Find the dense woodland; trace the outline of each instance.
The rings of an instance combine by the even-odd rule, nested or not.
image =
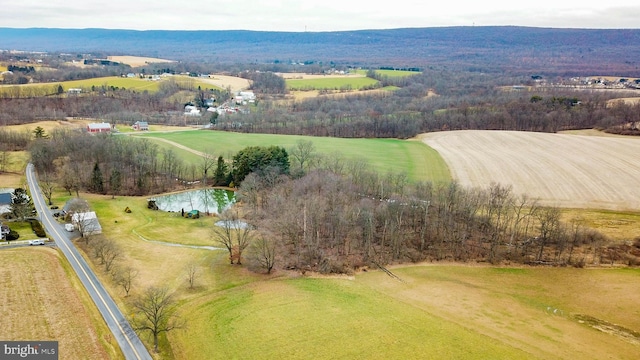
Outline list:
[[[464,26],[458,27],[413,28],[402,29],[319,32],[205,31],[147,31],[92,29],[24,29],[0,28],[0,49],[19,49],[29,51],[46,51],[50,53],[95,54],[104,53],[159,57],[177,61],[217,64],[244,64],[248,65],[269,63],[322,64],[348,64],[366,67],[390,66],[395,67],[446,67],[450,70],[480,72],[500,74],[509,73],[527,74],[543,72],[558,75],[580,75],[588,76],[617,73],[632,77],[640,76],[638,68],[640,29],[563,29],[508,26]]]
[[[493,263],[509,262],[531,264],[584,266],[588,264],[615,263],[635,266],[640,262],[640,243],[610,246],[608,240],[600,234],[578,224],[561,222],[559,208],[539,206],[535,200],[514,195],[509,188],[494,184],[486,188],[467,189],[455,184],[407,183],[403,177],[390,174],[383,176],[366,171],[362,164],[350,163],[320,162],[317,169],[298,179],[280,177],[275,183],[269,177],[251,176],[241,186],[240,195],[250,220],[271,242],[278,263],[285,268],[339,273],[350,272],[363,267],[376,267],[391,263],[429,261],[485,261]],[[265,253],[263,244],[258,255]],[[335,171],[336,165],[341,167],[340,173]]]

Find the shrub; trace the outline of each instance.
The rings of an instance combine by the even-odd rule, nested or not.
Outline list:
[[[18,239],[20,235],[14,230],[10,230],[9,234],[7,234],[7,238],[6,236],[7,241],[16,240]]]
[[[37,220],[31,220],[29,221],[32,229],[36,235],[36,236],[41,237],[46,237],[46,233],[41,223]]]

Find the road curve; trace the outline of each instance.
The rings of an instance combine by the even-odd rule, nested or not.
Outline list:
[[[30,162],[27,166],[26,175],[33,202],[41,220],[47,231],[53,238],[56,244],[61,250],[69,262],[94,302],[118,343],[125,358],[130,359],[140,359],[151,360],[152,358],[148,351],[95,274],[75,247],[61,225],[56,221],[48,210],[44,199],[40,191],[33,166]]]

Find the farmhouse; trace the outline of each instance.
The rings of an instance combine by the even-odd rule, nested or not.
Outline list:
[[[0,224],[0,239],[3,240],[4,240],[11,230],[10,229],[8,226],[1,223]]]
[[[138,121],[137,121],[132,125],[132,129],[138,131],[148,131],[149,129],[148,122]]]
[[[81,88],[71,88],[67,90],[67,92],[68,94],[73,95],[79,94],[83,91],[82,90]]]
[[[91,123],[87,125],[87,132],[92,133],[110,133],[111,131],[111,125],[108,123],[103,123]]]
[[[92,212],[77,212],[72,215],[72,225],[76,228],[81,232],[83,236],[89,235],[93,235],[102,233],[102,229],[95,212],[91,211]]]
[[[201,116],[200,110],[195,106],[191,105],[187,105],[186,107],[185,105],[184,114],[186,116]]]

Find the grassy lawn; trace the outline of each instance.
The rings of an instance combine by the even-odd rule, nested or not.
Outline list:
[[[345,88],[354,89],[360,89],[377,84],[377,80],[365,77],[332,77],[330,78],[304,79],[287,79],[286,83],[288,90],[337,90]]]
[[[174,213],[162,211],[147,210],[147,201],[149,197],[117,197],[113,199],[109,196],[102,196],[83,193],[82,197],[90,200],[92,208],[100,219],[106,219],[102,225],[104,234],[109,238],[120,237],[133,238],[137,240],[144,240],[176,243],[189,245],[210,246],[214,245],[211,239],[212,235],[210,228],[216,219],[212,216],[208,217],[204,215],[198,219],[183,218],[180,213]],[[132,212],[127,214],[124,210],[129,207]]]
[[[263,146],[276,145],[288,149],[293,147],[298,140],[308,140],[313,142],[318,153],[327,154],[341,153],[346,159],[364,159],[376,170],[382,173],[393,172],[406,172],[410,180],[429,180],[435,182],[450,181],[451,177],[445,163],[435,151],[419,141],[408,141],[393,139],[352,139],[264,134],[245,134],[228,132],[208,131],[189,131],[187,132],[159,133],[142,134],[146,137],[151,138],[156,137],[166,139],[200,151],[212,149],[216,155],[223,155],[226,159],[248,146]],[[186,159],[198,163],[199,159],[187,154]]]
[[[31,240],[39,238],[34,232],[31,227],[30,223],[26,221],[12,221],[10,222],[8,221],[4,223],[11,228],[9,229],[16,231],[20,235],[17,241],[24,240]]]

